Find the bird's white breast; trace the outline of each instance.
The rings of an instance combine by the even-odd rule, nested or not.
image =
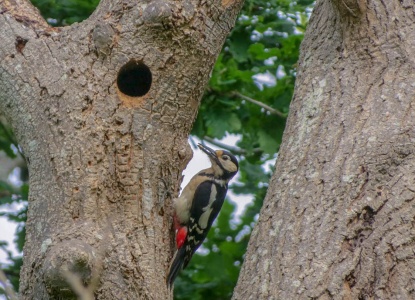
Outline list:
[[[188,223],[189,217],[190,216],[191,200],[192,199],[188,200],[185,194],[186,193],[182,193],[179,198],[178,197],[174,203],[176,215],[180,223],[180,224],[184,224]]]

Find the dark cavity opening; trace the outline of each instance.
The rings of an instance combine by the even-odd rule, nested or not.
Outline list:
[[[132,60],[125,64],[120,70],[117,77],[117,85],[120,91],[126,95],[133,97],[138,97],[143,96],[148,93],[150,89],[152,81],[152,74],[150,70],[144,63]]]

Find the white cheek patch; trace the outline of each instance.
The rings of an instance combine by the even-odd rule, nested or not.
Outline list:
[[[222,162],[223,165],[226,170],[230,172],[236,172],[238,170],[237,167],[232,161],[229,160],[227,161]]]
[[[207,206],[203,208],[203,212],[199,219],[199,221],[198,223],[200,228],[204,229],[207,228],[208,224],[209,218],[213,209],[211,207],[216,198],[217,192],[216,186],[213,183],[211,190],[211,192],[208,205]]]

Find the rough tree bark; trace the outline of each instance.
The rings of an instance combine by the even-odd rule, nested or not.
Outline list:
[[[365,1],[347,0],[319,0],[316,4],[302,47],[295,93],[275,172],[256,227],[253,232],[249,247],[233,299],[415,299],[415,226],[415,171],[415,106],[415,6],[412,0]]]
[[[169,299],[173,294],[166,289],[165,276],[173,250],[171,225],[172,219],[171,199],[177,195],[182,171],[192,155],[187,140],[205,86],[214,62],[242,4],[242,0],[184,1],[155,0],[151,1],[103,0],[89,19],[79,24],[61,28],[50,28],[32,5],[25,0],[1,0],[0,6],[0,110],[8,117],[26,157],[30,175],[29,207],[20,292],[22,299],[43,299],[72,298],[85,286],[94,291],[95,299]],[[72,288],[80,279],[82,284],[73,292]]]

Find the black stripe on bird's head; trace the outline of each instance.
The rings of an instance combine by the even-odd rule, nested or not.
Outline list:
[[[229,180],[238,172],[239,166],[238,162],[236,158],[233,154],[228,151],[224,150],[214,150],[202,144],[198,144],[198,146],[203,152],[207,154],[209,158],[212,163],[212,167],[215,173],[216,177],[224,179]]]

